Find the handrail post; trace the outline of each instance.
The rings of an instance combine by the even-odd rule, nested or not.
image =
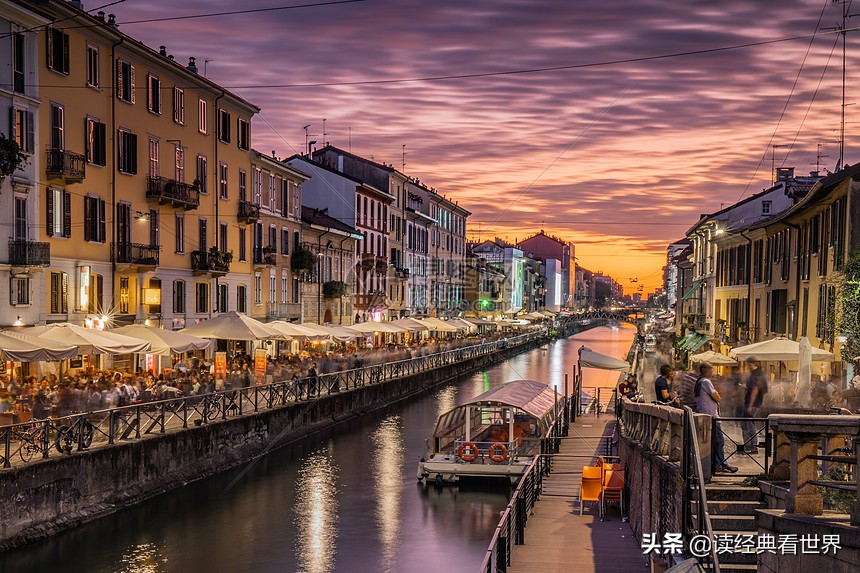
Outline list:
[[[4,428],[4,446],[5,450],[3,467],[7,468],[11,467],[10,456],[11,458],[11,426]]]
[[[109,418],[108,441],[109,444],[114,444],[115,426],[115,418],[116,410],[111,409],[109,413]]]

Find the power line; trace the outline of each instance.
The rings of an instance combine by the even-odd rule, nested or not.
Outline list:
[[[281,11],[293,9],[360,3],[366,2],[368,0],[332,0],[332,1],[273,7],[208,13],[180,16],[155,18],[135,20],[120,22],[121,25],[127,25],[145,23],[152,23],[217,17],[258,13]]]
[[[47,24],[36,26],[22,30],[10,32],[0,35],[0,39],[8,38],[17,33],[35,32],[41,29],[45,29],[50,26],[55,25],[58,23],[70,20],[76,18],[78,14],[74,14],[71,16],[65,17]],[[125,2],[127,0],[116,0],[109,3],[92,9],[84,11],[86,14]]]

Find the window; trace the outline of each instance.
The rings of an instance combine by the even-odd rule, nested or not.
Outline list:
[[[218,111],[218,137],[222,142],[229,143],[230,141],[231,118],[229,112],[220,108]]]
[[[68,275],[64,272],[50,272],[50,283],[49,310],[51,314],[66,314],[68,310],[67,302],[68,298]]]
[[[105,202],[98,197],[91,197],[89,196],[84,198],[84,238],[86,241],[101,242],[105,242],[106,238],[105,211]]]
[[[95,88],[100,88],[100,70],[99,66],[100,60],[98,47],[88,44],[86,48],[86,85]]]
[[[15,131],[12,135],[20,150],[27,153],[32,153],[34,149],[35,134],[34,133],[34,118],[33,113],[23,109],[13,108],[14,116],[11,128]]]
[[[196,180],[199,192],[204,194],[209,192],[207,184],[208,180],[207,173],[207,158],[202,155],[197,155],[197,169]]]
[[[87,118],[86,123],[87,138],[86,145],[86,155],[88,163],[102,166],[106,166],[106,150],[107,146],[106,137],[106,125],[93,118]]]
[[[219,228],[219,250],[222,252],[228,252],[228,225],[225,223],[220,223]]]
[[[117,60],[116,77],[116,94],[117,98],[128,103],[135,104],[135,72],[134,67],[129,63],[122,60]]]
[[[281,255],[289,255],[289,241],[290,237],[289,234],[289,230],[285,228],[282,228],[281,235]]]
[[[247,201],[247,172],[243,169],[239,169],[239,201],[243,202]]]
[[[209,310],[209,283],[196,283],[196,289],[195,312],[198,313],[207,313]]]
[[[179,182],[185,182],[185,172],[184,149],[179,146],[175,146],[175,164],[174,179]]]
[[[228,165],[222,161],[219,166],[219,197],[223,199],[228,199]]]
[[[261,205],[262,197],[262,172],[260,168],[254,168],[252,186],[253,184],[253,203],[257,205]]]
[[[91,280],[88,303],[86,311],[92,314],[101,314],[104,312],[103,299],[104,288],[103,287],[103,275],[93,274],[90,280]]]
[[[767,215],[771,214],[772,205],[772,201],[763,201],[762,204],[762,215]]]
[[[240,226],[238,235],[239,239],[238,251],[238,255],[239,261],[247,261],[246,242],[246,229]]]
[[[162,111],[161,90],[161,82],[159,78],[155,76],[149,75],[147,77],[147,108],[149,111],[160,115]]]
[[[13,72],[13,91],[19,93],[25,93],[26,64],[25,61],[25,50],[26,44],[24,34],[18,32],[12,33],[12,48],[13,52],[12,56]]]
[[[250,123],[246,120],[239,118],[238,121],[238,125],[237,144],[239,149],[246,150],[250,150]]]
[[[186,311],[186,294],[185,289],[186,285],[184,281],[180,280],[176,280],[173,284],[173,310],[174,314],[184,314]]]
[[[276,252],[277,248],[277,228],[273,225],[269,227],[268,240],[268,245],[267,245],[272,252]]]
[[[288,299],[289,287],[289,280],[286,274],[282,274],[281,281],[281,302],[286,303]]]
[[[185,125],[185,98],[184,89],[175,86],[174,91],[173,108],[174,122]]]
[[[244,285],[237,285],[237,311],[241,313],[247,313],[247,287]]]
[[[198,249],[204,252],[208,250],[207,229],[207,220],[204,218],[200,218],[198,221]]]
[[[216,312],[224,313],[228,311],[228,296],[229,296],[227,284],[217,284],[216,295]]]
[[[207,104],[206,100],[199,99],[198,104],[198,130],[202,133],[206,134],[208,130],[207,129]]]
[[[61,150],[65,149],[64,108],[60,105],[52,103],[50,107],[50,145],[52,150]]]
[[[28,235],[27,230],[28,226],[27,221],[27,198],[15,196],[14,199],[14,238],[17,239],[26,240]]]
[[[129,286],[129,277],[120,277],[119,296],[119,308],[118,310],[120,314],[128,314],[129,312],[130,295]]]
[[[159,176],[160,172],[159,165],[159,158],[160,154],[159,145],[159,140],[153,137],[150,137],[148,146],[149,152],[149,176],[154,178]]]
[[[50,27],[46,29],[47,47],[46,51],[47,55],[47,66],[50,70],[67,75],[70,70],[69,59],[69,36],[61,30]]]
[[[46,211],[46,232],[48,236],[55,237],[71,237],[71,195],[64,190],[56,188],[47,188]]]
[[[128,174],[137,174],[137,135],[123,129],[118,131],[118,168],[120,172]]]
[[[30,297],[30,281],[29,276],[26,275],[22,276],[18,276],[10,278],[10,304],[13,306],[27,306],[31,304]]]
[[[185,253],[185,233],[184,216],[177,213],[175,216],[175,253]]]
[[[289,213],[289,180],[281,180],[281,200],[280,209],[285,218]]]
[[[262,305],[262,296],[261,292],[262,286],[262,279],[260,273],[255,273],[254,278],[254,301],[255,305]]]
[[[274,274],[270,274],[269,279],[269,298],[268,302],[272,303],[276,301],[276,289],[277,283],[276,278]]]
[[[149,245],[155,247],[160,246],[160,223],[159,210],[151,208],[149,211],[149,224],[150,228]]]

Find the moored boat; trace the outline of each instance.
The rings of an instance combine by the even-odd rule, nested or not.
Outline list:
[[[463,478],[504,478],[516,483],[525,470],[543,450],[546,438],[559,436],[557,421],[563,410],[563,398],[544,383],[530,380],[516,380],[492,389],[441,415],[438,420],[426,454],[418,464],[417,478],[437,483],[456,482]]]

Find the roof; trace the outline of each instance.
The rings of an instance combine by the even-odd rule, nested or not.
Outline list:
[[[376,162],[334,146],[328,143],[324,148],[314,150],[313,154],[321,154],[327,151],[333,151],[341,155],[347,156],[374,166],[380,169],[392,172],[398,171],[391,166]]]
[[[306,156],[295,154],[283,160],[283,163],[288,163],[294,160],[299,160],[305,162],[314,167],[332,173],[359,184],[363,185],[365,183],[357,178],[332,168],[316,161]]]
[[[555,393],[547,384],[531,380],[515,380],[492,389],[460,405],[460,407],[467,405],[478,405],[497,404],[515,407],[537,418],[543,417],[555,407]]]
[[[341,231],[350,234],[359,234],[356,229],[341,221],[330,216],[322,210],[302,205],[302,221],[310,225],[315,225]]]

